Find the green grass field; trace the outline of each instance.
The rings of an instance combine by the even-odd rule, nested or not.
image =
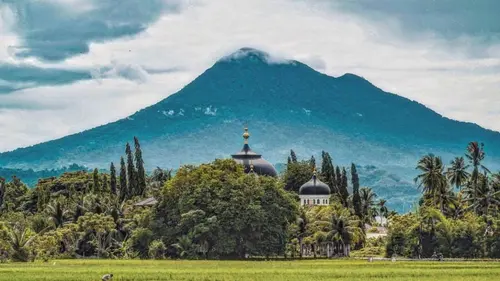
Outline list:
[[[107,260],[60,260],[47,263],[22,263],[0,264],[0,281],[34,281],[38,280],[55,281],[59,280],[90,281],[98,281],[104,273],[114,273],[114,280],[198,280],[202,281],[229,280],[241,281],[250,280],[280,281],[333,280],[357,280],[361,281],[388,280],[401,281],[410,280],[449,281],[500,280],[500,263],[484,262],[387,262],[378,261],[371,263],[365,261],[337,260],[281,261],[256,261],[252,262],[240,261],[129,261]]]

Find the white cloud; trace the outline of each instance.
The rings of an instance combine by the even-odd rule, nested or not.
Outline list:
[[[56,87],[43,87],[19,91],[14,95],[0,95],[0,104],[4,106],[11,104],[13,108],[0,108],[0,137],[3,141],[0,145],[0,150],[9,150],[18,147],[37,143],[79,132],[84,129],[94,127],[126,117],[140,109],[157,102],[163,98],[164,92],[168,93],[177,91],[193,78],[188,73],[173,73],[150,76],[147,83],[138,83],[122,79],[104,79],[99,82],[93,81],[79,82],[71,85]],[[27,109],[16,105],[30,105]]]
[[[38,88],[16,92],[5,97],[0,96],[0,102],[41,104],[54,110],[0,110],[0,133],[3,141],[0,145],[0,151],[32,144],[79,131],[124,117],[171,94],[209,67],[218,59],[242,47],[256,48],[271,53],[273,58],[301,60],[319,71],[335,76],[350,72],[364,77],[382,89],[416,100],[451,118],[476,122],[483,126],[499,130],[500,100],[497,96],[500,85],[500,45],[492,45],[480,56],[469,57],[470,46],[478,43],[472,38],[461,38],[457,41],[447,41],[432,33],[409,39],[400,36],[404,33],[396,20],[389,18],[384,22],[376,24],[354,15],[340,12],[320,2],[313,5],[304,1],[278,0],[199,0],[195,1],[183,1],[184,8],[180,14],[167,14],[141,34],[108,42],[91,44],[89,53],[50,65],[67,68],[101,69],[111,65],[113,70],[101,75],[101,84],[90,81],[63,86]],[[147,75],[143,69],[181,69],[186,72],[158,75]],[[5,40],[0,40],[0,61],[6,57]],[[5,33],[5,19],[0,20],[0,37]],[[122,77],[132,78],[136,82],[124,81]],[[34,129],[33,124],[41,129]]]
[[[128,64],[122,64],[116,61],[111,61],[111,68],[103,71],[96,69],[92,72],[94,79],[99,80],[106,78],[123,78],[140,83],[146,83],[148,78],[148,73],[140,65]]]
[[[11,10],[6,7],[7,6],[0,6],[0,64],[2,61],[6,61],[12,57],[12,46],[17,45],[18,41],[17,37],[13,34],[12,30],[14,25],[15,19],[14,15]]]

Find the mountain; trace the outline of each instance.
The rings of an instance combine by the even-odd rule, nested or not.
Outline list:
[[[242,148],[241,134],[244,124],[248,124],[251,134],[250,143],[253,149],[273,163],[285,162],[290,149],[294,150],[299,157],[308,158],[314,154],[318,160],[322,150],[329,151],[336,165],[348,165],[352,162],[362,166],[373,167],[377,173],[369,169],[362,185],[374,185],[379,193],[385,195],[394,207],[397,201],[415,199],[417,193],[412,183],[417,158],[431,152],[441,156],[448,162],[454,156],[463,155],[468,142],[474,140],[485,142],[489,168],[496,169],[500,154],[500,133],[485,129],[474,124],[455,121],[444,117],[421,104],[382,90],[363,78],[352,74],[335,77],[324,75],[297,61],[277,60],[258,50],[244,48],[220,60],[181,90],[158,103],[135,113],[127,118],[80,133],[37,145],[0,154],[0,166],[12,168],[50,169],[75,163],[91,168],[95,167],[106,168],[112,160],[116,163],[124,152],[124,143],[136,136],[140,139],[148,170],[157,166],[176,168],[181,164],[206,162],[217,158],[226,157]]]

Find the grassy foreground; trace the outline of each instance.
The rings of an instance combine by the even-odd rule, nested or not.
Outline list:
[[[132,260],[128,261],[106,260],[61,260],[47,263],[30,263],[0,264],[0,281],[34,281],[38,280],[55,281],[59,280],[72,281],[98,281],[103,274],[114,273],[114,280],[198,280],[203,281],[228,280],[264,280],[268,281],[281,280],[285,281],[328,280],[357,280],[361,281],[386,280],[402,281],[407,280],[452,281],[496,280],[500,274],[500,263],[478,262],[375,262],[339,260],[281,261],[256,261],[252,262],[238,261],[140,261]]]

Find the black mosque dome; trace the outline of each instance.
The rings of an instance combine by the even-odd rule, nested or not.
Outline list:
[[[240,164],[244,165],[244,169],[245,173],[254,173],[258,175],[276,177],[278,174],[276,170],[272,164],[262,158],[262,155],[258,154],[251,150],[247,139],[251,136],[248,132],[248,128],[245,128],[245,132],[243,135],[245,142],[243,147],[241,151],[237,153],[232,155],[233,160]]]
[[[312,179],[301,186],[299,190],[299,195],[330,195],[331,191],[329,186],[318,179],[317,175],[315,170]]]

